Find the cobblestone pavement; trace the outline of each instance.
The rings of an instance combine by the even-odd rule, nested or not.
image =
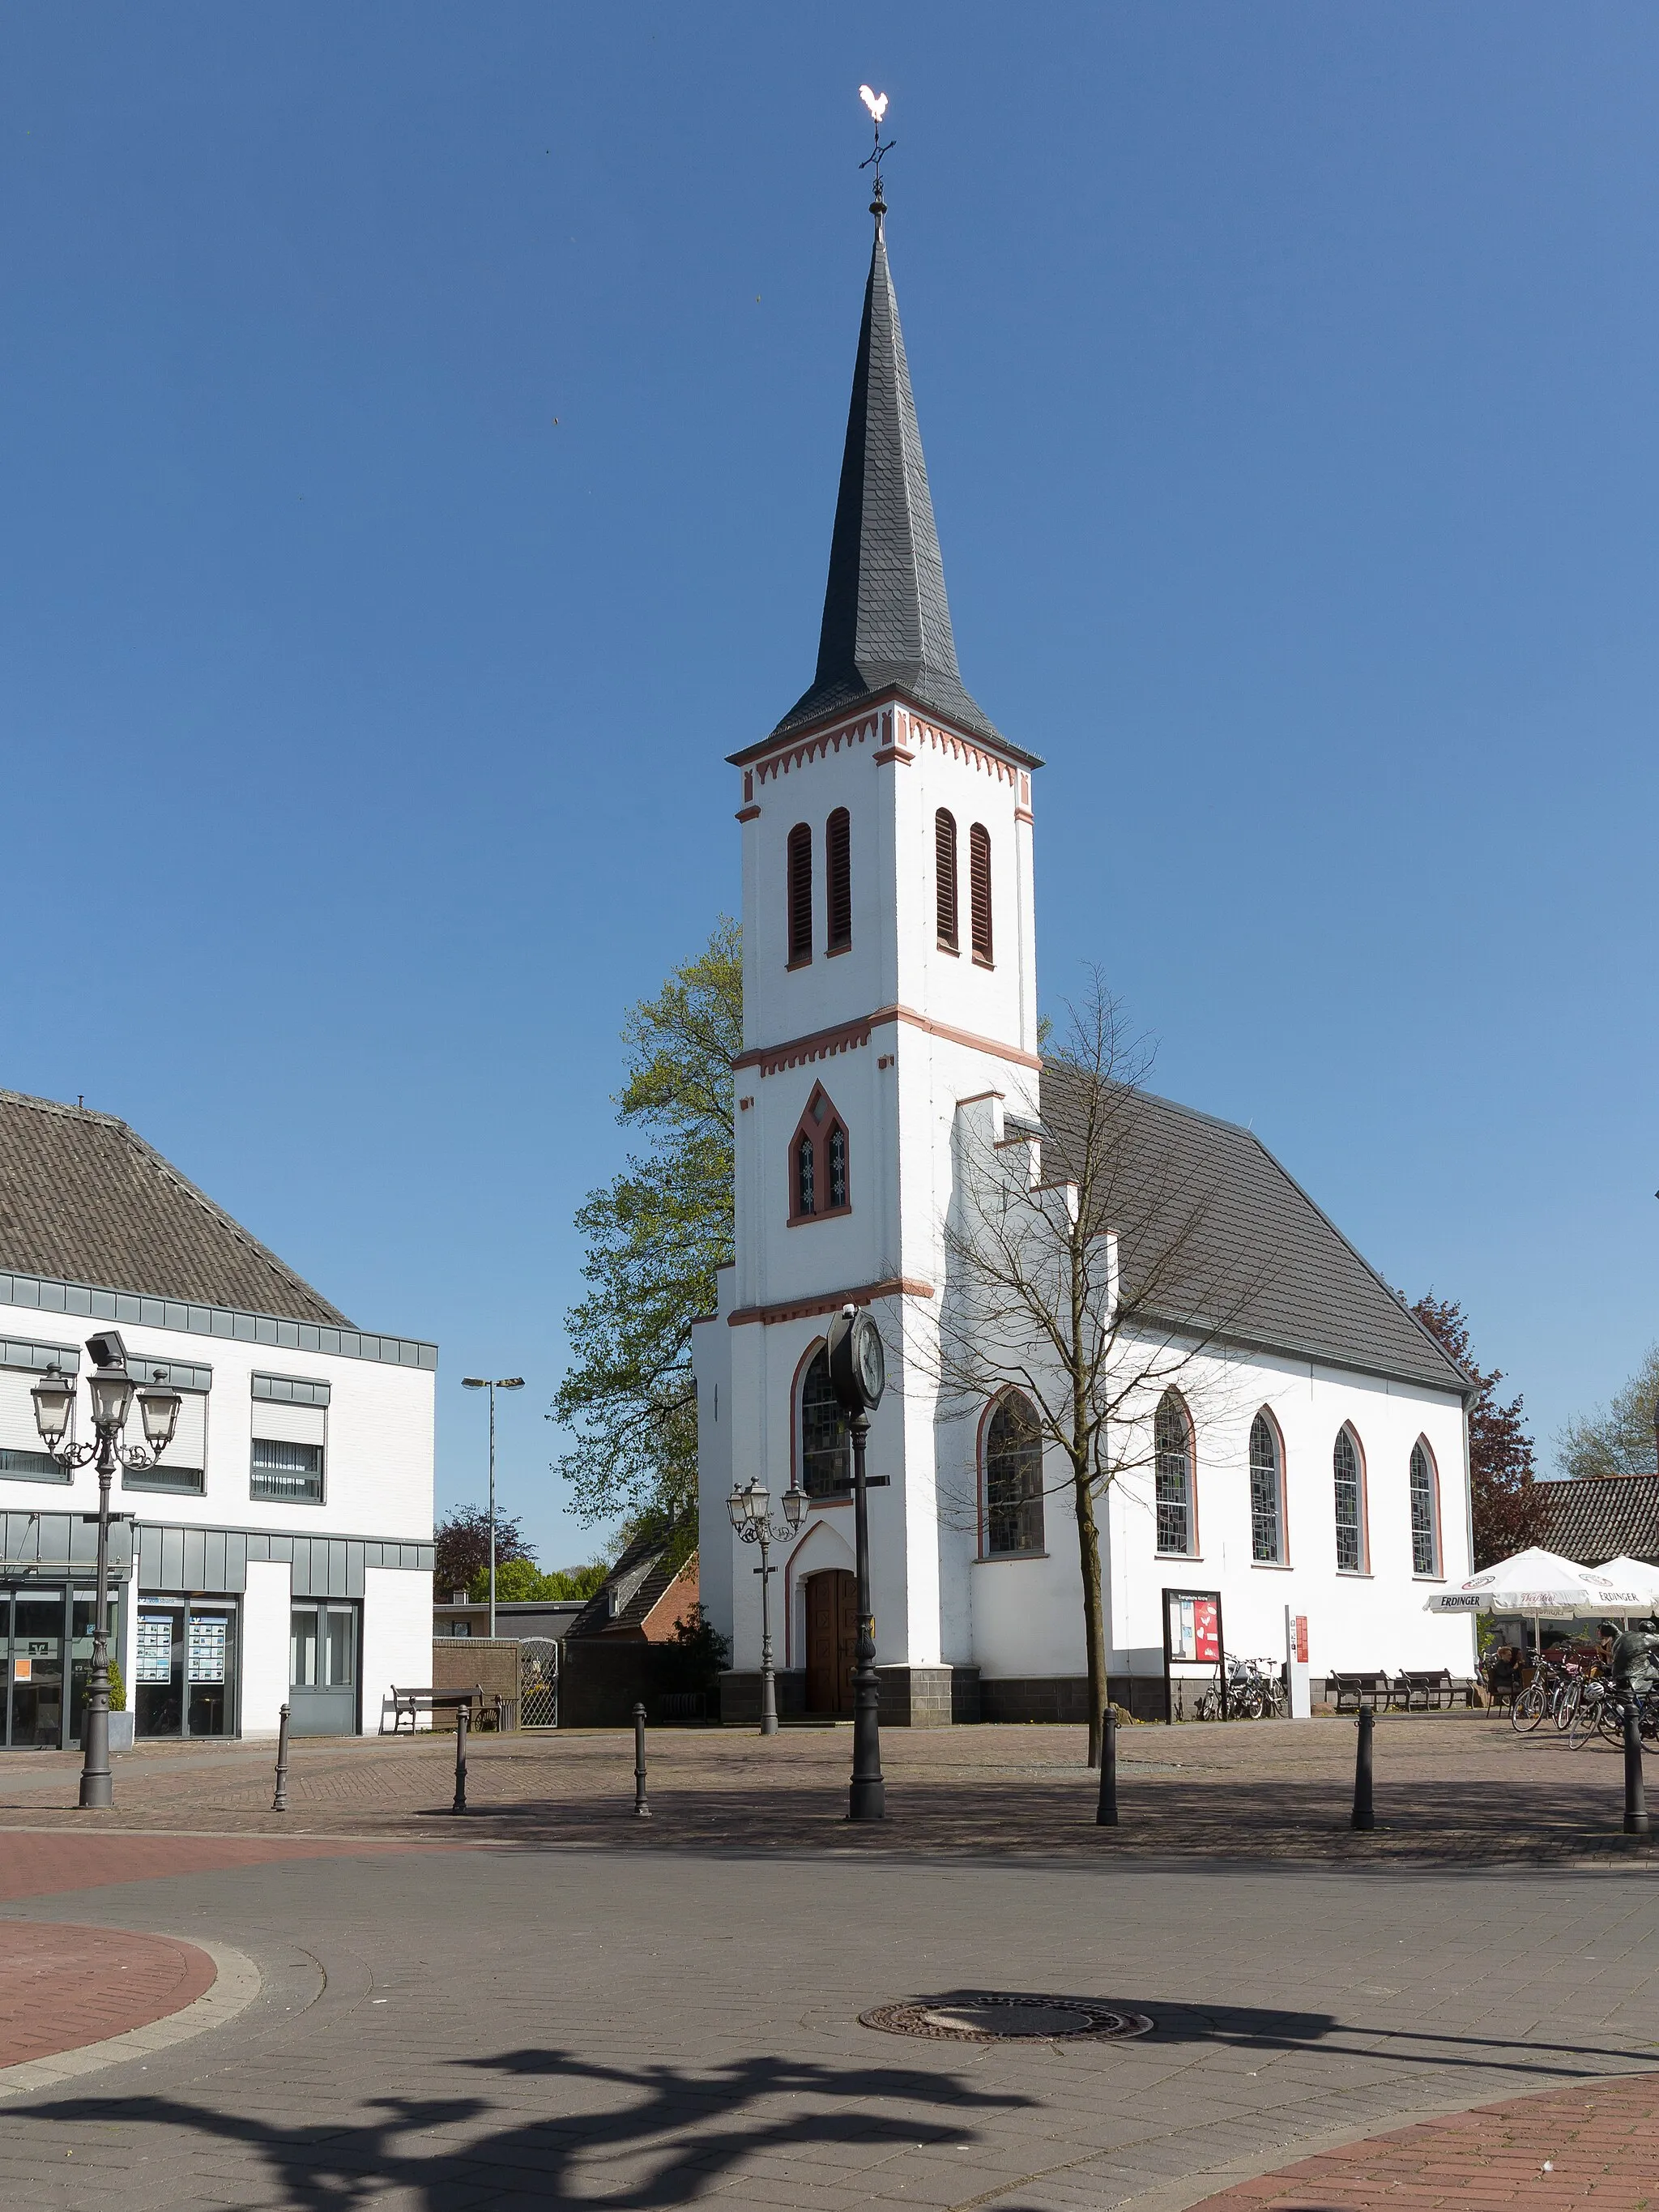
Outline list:
[[[199,1838],[104,1834],[98,1844],[140,1855],[143,1879],[75,1893],[75,1920],[234,1946],[260,1967],[260,1994],[223,2028],[0,2110],[0,2203],[21,2212],[211,2205],[469,2212],[472,2207],[930,2206],[1057,2212],[1129,2205],[1164,2212],[1334,2143],[1469,2106],[1652,2074],[1659,2058],[1659,1898],[1645,1863],[1486,1869],[1398,1862],[1372,1867],[1290,1859],[1018,1856],[945,1851],[551,1847],[346,1850],[155,1875],[157,1850],[196,1851]],[[905,2039],[861,2027],[860,2014],[896,1999],[989,1990],[1068,1994],[1152,2016],[1153,2032],[1128,2042],[975,2045]],[[65,1918],[61,1895],[15,1899],[0,1926]],[[53,1839],[35,1834],[3,1847],[39,1851]]]
[[[848,1729],[790,1730],[771,1741],[723,1730],[655,1729],[649,1739],[651,1823],[632,1820],[632,1738],[603,1732],[474,1737],[469,1758],[470,1833],[484,1838],[656,1850],[680,1845],[1054,1855],[1273,1854],[1364,1864],[1401,1856],[1474,1864],[1565,1863],[1623,1856],[1621,1756],[1600,1744],[1573,1753],[1553,1729],[1518,1738],[1503,1719],[1476,1713],[1382,1717],[1376,1730],[1377,1831],[1357,1837],[1349,1828],[1355,1729],[1347,1720],[1133,1729],[1121,1735],[1121,1826],[1104,1832],[1092,1825],[1097,1779],[1083,1765],[1083,1731],[1060,1726],[887,1731],[882,1741],[890,1818],[883,1826],[848,1829],[843,1820],[851,1742]],[[296,1741],[286,1816],[270,1812],[272,1752],[249,1744],[148,1747],[115,1761],[118,1810],[90,1816],[75,1811],[76,1762],[71,1755],[30,1753],[0,1759],[0,1826],[99,1825],[222,1833],[431,1838],[452,1802],[453,1737]]]
[[[210,1988],[216,1973],[211,1958],[193,1946],[166,1936],[134,1935],[116,1929],[0,1920],[0,2068],[52,2056],[131,2030],[181,2009]]]
[[[1432,2212],[1432,2208],[1595,2206],[1596,2212],[1643,2212],[1659,2200],[1659,2075],[1626,2081],[1516,2100],[1385,2135],[1371,2142],[1313,2158],[1205,2200],[1204,2212],[1368,2212],[1386,2206],[1395,2212]]]

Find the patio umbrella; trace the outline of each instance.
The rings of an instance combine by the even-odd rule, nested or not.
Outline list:
[[[1643,1591],[1644,1607],[1659,1610],[1659,1567],[1626,1555],[1620,1555],[1600,1565],[1595,1571],[1614,1582]]]
[[[1492,1613],[1531,1618],[1565,1618],[1597,1613],[1620,1615],[1647,1613],[1653,1603],[1655,1570],[1644,1568],[1639,1581],[1633,1576],[1614,1576],[1607,1569],[1589,1569],[1535,1546],[1484,1570],[1450,1589],[1435,1593],[1425,1601],[1425,1611],[1455,1613]]]

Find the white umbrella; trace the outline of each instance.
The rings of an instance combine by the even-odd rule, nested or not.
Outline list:
[[[1599,1566],[1595,1571],[1611,1580],[1642,1591],[1644,1606],[1659,1608],[1659,1567],[1626,1555],[1620,1555]]]
[[[1583,1566],[1535,1546],[1484,1570],[1452,1589],[1434,1594],[1426,1600],[1425,1610],[1445,1613],[1498,1613],[1533,1619],[1647,1613],[1654,1601],[1653,1569],[1643,1569],[1641,1578]]]

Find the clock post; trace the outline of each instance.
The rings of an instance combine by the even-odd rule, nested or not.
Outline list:
[[[837,1316],[829,1333],[828,1354],[831,1379],[849,1423],[853,1462],[852,1490],[854,1502],[858,1632],[854,1683],[854,1758],[848,1801],[849,1820],[871,1820],[884,1819],[884,1783],[880,1766],[878,1714],[879,1695],[870,1578],[867,1490],[886,1485],[887,1477],[868,1477],[865,1458],[871,1414],[884,1391],[884,1356],[878,1328],[869,1313],[849,1305]]]

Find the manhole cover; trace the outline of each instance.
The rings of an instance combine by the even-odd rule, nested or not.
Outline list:
[[[862,2025],[884,2032],[929,2039],[981,2042],[996,2039],[1110,2039],[1136,2037],[1150,2032],[1155,2023],[1145,2014],[1120,2012],[1094,2001],[1047,1995],[971,1992],[933,1998],[915,1998],[872,2008],[860,2016]]]

